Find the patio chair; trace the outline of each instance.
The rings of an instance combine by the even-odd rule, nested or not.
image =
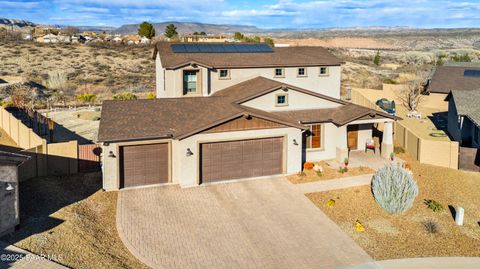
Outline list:
[[[373,150],[374,154],[376,153],[376,149],[374,140],[372,138],[368,138],[366,141],[365,148],[365,152],[366,154],[367,150]]]

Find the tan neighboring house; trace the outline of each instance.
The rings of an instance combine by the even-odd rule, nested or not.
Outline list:
[[[181,42],[226,42],[227,40],[226,36],[220,35],[215,36],[209,35],[189,35],[180,37]]]
[[[343,161],[351,150],[364,150],[366,141],[371,139],[374,124],[383,122],[382,155],[387,158],[393,150],[393,123],[397,118],[387,114],[340,100],[341,61],[325,49],[318,47],[301,47],[271,48],[264,44],[222,43],[167,43],[159,42],[153,54],[157,69],[157,100],[105,101],[103,106],[98,139],[103,145],[103,188],[109,190],[157,184],[179,184],[182,188],[215,182],[299,173],[304,162],[332,159]]]

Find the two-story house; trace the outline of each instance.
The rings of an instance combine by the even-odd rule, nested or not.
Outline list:
[[[372,139],[373,124],[384,123],[381,153],[387,158],[393,150],[393,116],[340,100],[341,61],[322,47],[291,47],[271,48],[265,44],[225,43],[157,43],[152,56],[156,62],[157,100],[106,101],[103,105],[98,141],[103,143],[103,189],[116,190],[121,188],[157,184],[174,183],[184,187],[214,182],[297,173],[301,171],[304,162],[334,159],[341,161],[346,158],[351,150],[364,150],[366,141]]]

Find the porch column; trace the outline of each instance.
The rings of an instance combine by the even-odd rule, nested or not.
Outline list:
[[[384,122],[383,135],[382,139],[381,152],[381,156],[385,158],[390,158],[390,154],[392,153],[394,149],[393,142],[393,123],[394,122],[390,121],[388,122]]]
[[[336,160],[341,163],[343,163],[344,159],[349,157],[348,156],[347,133],[347,127],[346,125],[344,126],[338,127],[337,131],[336,152]]]

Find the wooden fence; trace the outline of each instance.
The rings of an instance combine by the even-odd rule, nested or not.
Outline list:
[[[99,145],[95,144],[90,144],[86,145],[79,145],[78,148],[78,168],[79,172],[92,172],[99,171],[100,169],[100,160],[101,148]]]

